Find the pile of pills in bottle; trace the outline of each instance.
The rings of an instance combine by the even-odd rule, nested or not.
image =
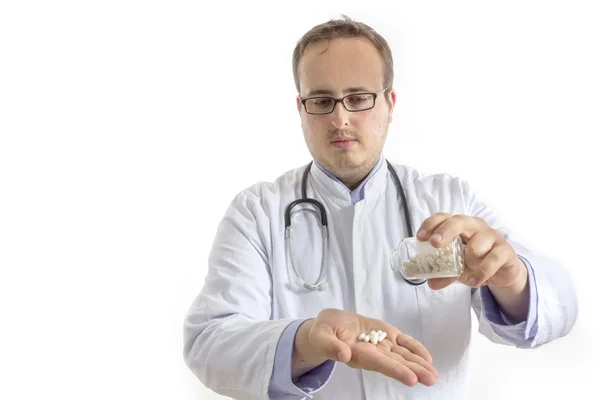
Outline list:
[[[359,341],[370,342],[375,345],[381,342],[387,337],[387,333],[380,330],[376,331],[372,330],[369,334],[361,333],[359,337],[358,338]]]
[[[463,258],[462,254],[455,254],[453,247],[453,243],[450,244],[433,252],[429,253],[421,253],[403,263],[405,276],[413,276],[422,274],[441,273],[451,273],[458,270],[456,263],[460,265],[463,263]]]

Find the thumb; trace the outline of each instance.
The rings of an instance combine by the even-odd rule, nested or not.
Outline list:
[[[318,329],[314,334],[314,347],[322,356],[335,361],[346,363],[350,361],[352,353],[350,347],[345,343],[337,338],[336,334],[331,329]]]
[[[448,286],[457,280],[459,279],[455,277],[451,277],[453,278],[434,278],[428,279],[428,284],[431,289],[435,290],[439,290],[444,288]]]

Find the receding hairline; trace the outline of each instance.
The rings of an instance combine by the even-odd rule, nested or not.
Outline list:
[[[381,83],[385,85],[385,69],[384,60],[374,44],[366,38],[362,37],[338,37],[340,38],[324,39],[319,41],[308,43],[305,47],[301,57],[298,62],[297,68],[298,82],[300,79],[301,69],[306,51],[310,47],[316,47],[320,45],[325,45],[324,49],[318,52],[316,56],[324,55],[330,48],[332,42],[341,41],[348,41],[359,40],[369,47],[374,51],[381,63],[381,77],[382,81]],[[364,92],[372,92],[382,89],[380,88],[367,88],[366,86],[358,84],[353,86],[342,89],[341,93],[346,94]],[[321,88],[312,88],[303,96],[310,97],[320,95],[333,95],[333,92],[329,90]],[[300,87],[298,92],[300,95]]]
[[[371,43],[379,54],[383,68],[383,83],[390,88],[393,84],[394,73],[393,68],[393,58],[387,41],[371,27],[361,22],[355,21],[344,15],[343,19],[333,20],[317,25],[304,34],[297,44],[294,50],[292,59],[294,80],[298,93],[300,90],[298,68],[301,59],[309,45],[320,42],[328,42],[323,51],[327,51],[332,41],[339,39],[361,39],[366,40]]]

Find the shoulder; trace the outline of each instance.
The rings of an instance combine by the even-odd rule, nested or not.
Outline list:
[[[271,208],[275,205],[282,201],[283,194],[292,192],[299,187],[299,183],[308,164],[306,164],[284,172],[273,181],[259,181],[243,189],[237,193],[233,200],[233,205],[237,207],[250,208],[254,213],[260,209],[264,211]]]
[[[242,190],[238,195],[239,196],[249,198],[261,198],[279,195],[283,190],[288,190],[295,185],[301,180],[307,164],[287,171],[282,174],[273,181],[259,181],[252,185]]]

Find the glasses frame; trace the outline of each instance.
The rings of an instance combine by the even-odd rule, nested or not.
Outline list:
[[[375,107],[376,101],[379,96],[383,93],[389,89],[389,86],[377,92],[362,92],[352,93],[345,96],[341,98],[336,98],[329,96],[317,96],[306,98],[300,97],[301,103],[304,107],[307,114],[312,115],[325,115],[333,113],[338,102],[341,103],[345,110],[349,112],[360,112],[369,110]],[[369,108],[358,110],[350,110],[345,106],[344,100],[348,97],[358,95],[373,95],[373,105]],[[330,99],[334,101],[334,104],[330,112],[322,113],[313,113],[308,111],[306,105],[306,101],[314,99]]]

